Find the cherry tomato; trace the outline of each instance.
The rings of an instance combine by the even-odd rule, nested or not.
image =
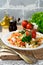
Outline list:
[[[30,34],[27,30],[26,32],[26,36],[28,36]]]
[[[29,23],[28,22],[27,20],[23,20],[22,22],[22,26],[25,28],[27,27],[25,26]]]
[[[32,30],[32,38],[36,38],[36,30]]]
[[[28,23],[26,27],[26,29],[32,29],[33,27],[34,26],[30,23]]]

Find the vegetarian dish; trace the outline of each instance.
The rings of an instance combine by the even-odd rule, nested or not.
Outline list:
[[[26,48],[36,48],[42,44],[43,42],[43,36],[42,38],[40,34],[39,36],[35,30],[30,31],[22,30],[21,31],[15,32],[14,32],[9,36],[7,40],[8,40],[9,44],[10,44],[17,47]]]

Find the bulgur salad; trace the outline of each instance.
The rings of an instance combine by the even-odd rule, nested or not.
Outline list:
[[[29,30],[20,30],[22,31],[13,32],[7,39],[7,40],[9,43],[10,44],[17,47],[26,48],[36,48],[42,44],[43,42],[43,36],[35,31],[36,30],[27,31]]]

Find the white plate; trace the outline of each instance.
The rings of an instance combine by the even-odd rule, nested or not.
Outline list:
[[[9,41],[7,41],[8,37],[14,32],[9,32],[2,37],[1,38],[4,44],[12,48],[22,50],[36,50],[42,48],[43,48],[43,44],[36,48],[23,48],[14,46],[7,42]],[[43,37],[43,34],[39,33],[38,32],[36,33],[40,35],[41,34]],[[17,30],[18,31],[13,31],[15,32],[19,31]]]

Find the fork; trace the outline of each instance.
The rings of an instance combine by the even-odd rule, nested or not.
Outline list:
[[[14,54],[16,53],[16,54],[20,56],[20,58],[21,58],[26,62],[30,64],[34,63],[38,60],[34,57],[34,54],[31,58],[31,56],[24,55],[22,52],[22,54],[15,49],[9,47],[4,44],[0,38],[1,46],[0,44],[0,49],[6,49],[10,52]],[[0,50],[0,52],[1,52],[1,51]]]

